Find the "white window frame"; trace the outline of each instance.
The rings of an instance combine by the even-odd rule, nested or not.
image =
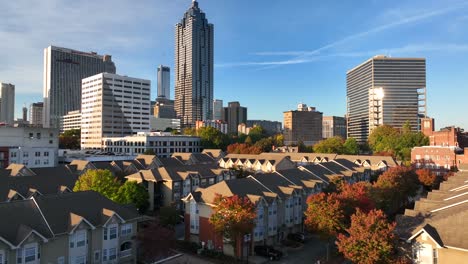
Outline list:
[[[110,240],[117,239],[118,237],[118,226],[116,225],[111,225],[110,227],[109,225],[108,239]],[[111,237],[114,235],[115,235],[115,237]]]
[[[77,248],[82,247],[86,245],[87,235],[86,230],[81,230],[76,232],[75,231],[74,237],[74,241]],[[79,243],[82,243],[82,245],[79,245]]]
[[[108,257],[108,250],[107,249],[103,249],[102,252],[102,261],[107,261]]]
[[[108,253],[109,251],[109,261],[116,260],[117,258],[117,249],[115,248],[109,248]],[[113,251],[113,255],[112,253]]]
[[[130,236],[132,234],[133,230],[133,226],[130,222],[129,224],[125,224],[121,226],[121,237],[128,236]]]
[[[5,252],[4,250],[0,250],[0,264],[5,264],[6,256]]]
[[[63,256],[57,258],[57,263],[60,264],[65,264],[65,257]]]
[[[86,255],[82,256],[76,256],[75,259],[74,264],[86,264]]]
[[[38,259],[37,256],[37,244],[35,245],[28,244],[30,245],[25,245],[23,248],[23,263],[28,263],[36,261]],[[27,258],[33,256],[33,259],[28,261]],[[31,253],[31,250],[33,254],[32,255],[28,255],[26,254]],[[29,249],[29,253],[28,251]]]

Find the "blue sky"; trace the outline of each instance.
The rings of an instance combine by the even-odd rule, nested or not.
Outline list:
[[[468,81],[468,2],[447,0],[441,1],[385,1],[381,0],[355,1],[327,1],[297,0],[293,1],[265,0],[200,0],[199,4],[211,23],[215,24],[215,97],[227,101],[240,101],[243,106],[248,106],[248,119],[268,119],[282,121],[282,112],[296,107],[299,101],[315,107],[326,115],[344,115],[346,111],[346,71],[375,55],[382,54],[394,57],[427,57],[428,114],[436,119],[436,127],[455,125],[468,129]],[[174,27],[190,4],[191,0],[84,0],[74,1],[52,0],[1,1],[0,8],[4,14],[0,28],[0,81],[16,84],[16,112],[19,117],[22,105],[42,100],[43,48],[52,45],[112,55],[120,74],[152,80],[152,98],[156,96],[156,69],[159,64],[169,65],[173,71],[174,59]]]

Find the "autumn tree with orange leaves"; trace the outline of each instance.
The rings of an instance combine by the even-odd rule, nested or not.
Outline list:
[[[216,232],[222,235],[226,238],[230,240],[236,252],[237,242],[240,239],[246,234],[250,234],[255,226],[256,214],[256,206],[246,197],[240,197],[236,195],[228,197],[216,194],[213,203],[215,206],[212,214],[209,219],[209,221],[213,226]]]
[[[366,213],[358,209],[355,214],[351,217],[351,226],[346,230],[347,234],[339,234],[336,243],[340,252],[348,259],[355,263],[365,264],[382,263],[394,263],[395,249],[395,245],[396,239],[393,231],[395,227],[395,223],[388,223],[385,214],[380,210],[371,210],[370,212]]]
[[[341,202],[334,193],[328,195],[324,193],[319,193],[309,197],[307,200],[308,207],[305,213],[306,218],[304,223],[307,229],[312,232],[318,233],[322,238],[327,239],[335,236],[344,229],[344,215]]]
[[[417,172],[416,173],[420,182],[427,190],[431,190],[438,185],[439,181],[439,179],[436,174],[435,174],[431,171],[428,169],[419,169],[415,171]]]

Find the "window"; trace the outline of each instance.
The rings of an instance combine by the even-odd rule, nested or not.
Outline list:
[[[109,239],[111,240],[117,238],[117,227],[115,226],[111,227],[109,229]]]
[[[17,259],[17,263],[19,263],[17,264],[22,263],[22,256],[23,250],[22,248],[18,248],[16,251]]]
[[[36,247],[34,246],[30,246],[32,247],[26,247],[24,250],[24,255],[25,263],[34,261],[35,259],[36,261]]]
[[[117,253],[116,248],[110,248],[109,251],[109,260],[115,260],[117,257]]]
[[[41,133],[37,133],[36,136],[37,134],[37,139],[40,139],[41,137]]]
[[[107,249],[103,249],[102,254],[102,259],[103,261],[107,261]]]
[[[80,231],[75,234],[76,247],[81,247],[85,245],[86,239],[86,231]]]
[[[437,264],[438,262],[438,253],[437,249],[433,249],[433,264]]]
[[[121,236],[128,236],[132,234],[132,224],[124,224],[126,225],[122,225],[121,230]]]
[[[44,157],[48,157],[49,156],[49,152],[44,152]]]
[[[28,152],[23,152],[23,157],[29,157],[29,156]]]
[[[94,252],[94,258],[95,262],[98,262],[100,258],[100,251],[98,250]]]
[[[85,264],[86,262],[86,256],[77,256],[75,259],[75,264]]]
[[[65,263],[65,259],[62,255],[61,257],[57,258],[57,263],[60,264],[64,264]]]
[[[11,152],[11,154],[10,154],[12,158],[16,158],[17,157],[17,153],[15,152]]]
[[[40,157],[41,156],[41,152],[35,152],[35,157]]]
[[[108,231],[106,227],[104,227],[103,230],[103,236],[104,238],[102,239],[107,240],[108,238]],[[104,255],[104,252],[103,253]]]
[[[4,251],[2,250],[0,250],[0,264],[5,264],[6,257]]]

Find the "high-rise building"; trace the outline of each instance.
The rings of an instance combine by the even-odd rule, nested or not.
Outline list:
[[[29,116],[30,124],[34,126],[42,126],[43,110],[43,102],[38,102],[30,105],[29,114]]]
[[[156,103],[153,109],[153,116],[157,118],[167,118],[172,119],[176,118],[176,114],[174,108],[174,101],[172,100],[166,99],[163,97],[159,97],[156,99]]]
[[[150,128],[150,81],[146,80],[117,75],[118,74],[101,73],[82,80],[82,103],[81,126],[81,149],[102,149],[102,137],[121,137],[135,134],[139,132],[149,132]]]
[[[161,65],[158,67],[157,74],[157,97],[160,98],[165,98],[170,100],[170,68],[166,66]]]
[[[22,114],[23,120],[23,122],[27,122],[28,118],[28,110],[26,106],[24,105],[22,109],[22,112],[23,116]]]
[[[238,129],[238,125],[247,121],[247,109],[246,107],[242,107],[239,102],[228,102],[228,107],[224,107],[223,118],[223,119],[228,125],[228,132],[231,133],[236,133],[237,135]]]
[[[281,133],[282,129],[282,123],[277,121],[263,120],[247,120],[246,125],[248,127],[250,127],[261,126],[265,131],[267,133],[270,135],[275,135],[273,134]]]
[[[370,133],[374,127],[384,124],[392,126],[396,128],[402,128],[405,123],[409,122],[414,131],[420,131],[420,119],[427,115],[426,102],[426,60],[423,58],[395,58],[379,55],[366,61],[347,72],[347,135],[354,138],[360,143],[366,142]]]
[[[176,25],[175,34],[175,110],[177,114],[177,118],[180,118],[182,126],[195,126],[196,120],[208,120],[212,118],[213,113],[213,63],[214,29],[213,24],[209,24],[205,16],[198,6],[198,2],[194,0],[191,7],[187,10],[181,22]]]
[[[43,123],[44,127],[59,127],[60,118],[65,115],[70,111],[81,110],[81,93],[82,89],[81,84],[82,79],[104,72],[111,73],[115,73],[116,69],[110,55],[105,55],[101,56],[94,52],[89,53],[58,47],[50,46],[44,50],[44,76],[43,95],[44,99],[43,118]]]
[[[221,120],[223,115],[223,100],[222,100],[217,99],[213,100],[213,120]]]
[[[322,124],[323,128],[323,135],[322,135],[324,139],[329,138],[331,138],[337,136],[341,137],[344,139],[348,138],[347,137],[347,132],[346,121],[345,117],[333,116],[325,116],[324,115]]]
[[[322,121],[323,113],[316,111],[315,107],[309,107],[305,104],[298,104],[298,110],[292,110],[284,112],[284,144],[287,145],[297,144],[300,142],[307,146],[311,146],[315,144],[322,139]]]
[[[60,133],[62,133],[66,131],[77,129],[77,130],[81,129],[81,113],[80,109],[75,111],[71,111],[67,113],[69,114],[63,116],[61,120],[60,127]]]
[[[14,123],[14,112],[15,106],[14,108],[15,98],[15,88],[14,84],[0,83],[0,123],[4,123],[9,125],[13,125]]]

